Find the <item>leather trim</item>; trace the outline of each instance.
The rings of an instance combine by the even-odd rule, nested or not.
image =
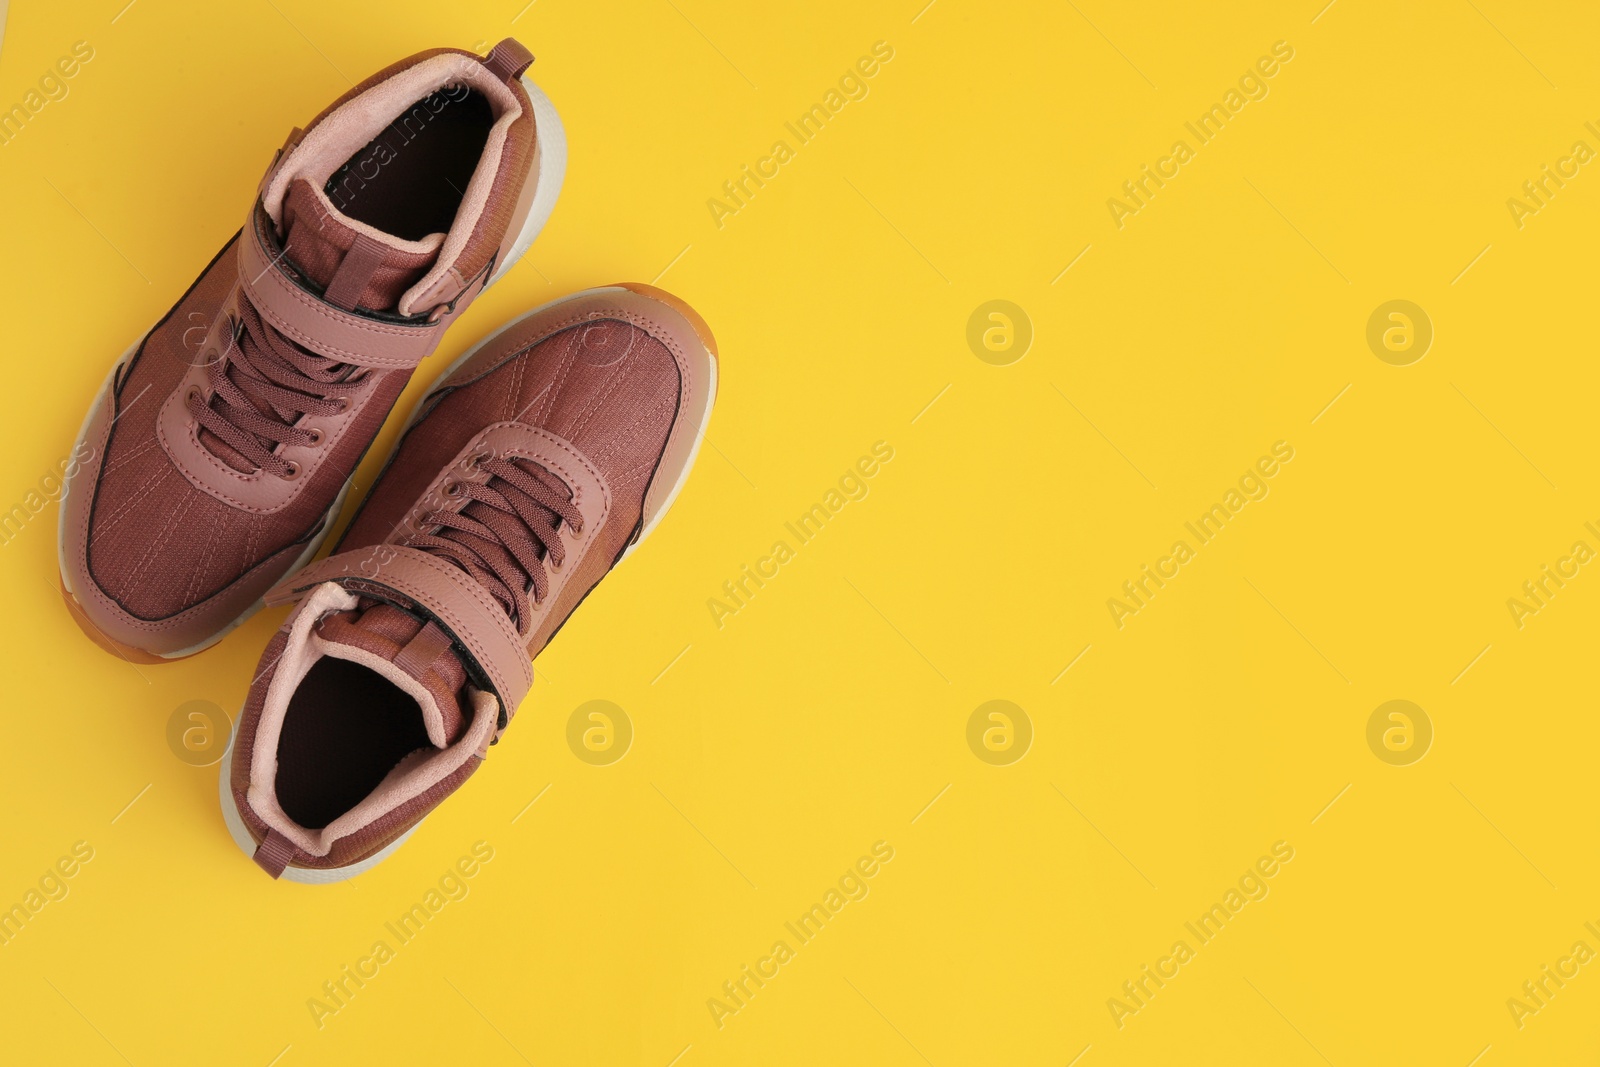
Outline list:
[[[314,426],[323,431],[323,440],[317,445],[284,445],[278,454],[299,466],[301,472],[291,480],[260,470],[247,474],[231,467],[198,441],[199,423],[189,414],[186,398],[191,389],[209,394],[209,367],[191,366],[177,387],[166,399],[156,419],[157,437],[164,452],[191,485],[234,508],[256,514],[272,514],[290,505],[334,450],[375,394],[368,381],[347,383],[339,389],[350,398],[350,407],[340,414],[325,416],[304,415],[295,425]]]

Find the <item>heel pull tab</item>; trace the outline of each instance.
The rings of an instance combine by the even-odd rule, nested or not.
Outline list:
[[[270,829],[266,838],[262,841],[253,855],[255,862],[267,872],[275,880],[281,876],[295,850],[294,845],[275,829]]]
[[[509,83],[520,77],[523,73],[534,61],[534,56],[527,48],[514,38],[508,37],[497,44],[482,60],[483,64],[498,78]]]

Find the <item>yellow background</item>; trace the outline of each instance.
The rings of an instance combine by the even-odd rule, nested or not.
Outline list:
[[[1593,646],[1600,586],[1589,565],[1519,630],[1505,603],[1600,521],[1595,455],[1594,264],[1600,185],[1591,163],[1519,229],[1505,203],[1600,121],[1596,11],[1580,4],[1164,4],[815,3],[788,7],[715,1],[343,4],[336,2],[13,4],[0,59],[0,104],[18,100],[79,39],[95,56],[0,154],[0,285],[7,294],[0,506],[19,502],[66,451],[105,369],[176,298],[240,222],[274,147],[356,79],[423,47],[523,39],[566,124],[572,156],[561,203],[527,258],[463,318],[402,400],[501,320],[580,287],[657,277],[714,325],[723,355],[721,395],[695,475],[660,532],[588,600],[537,665],[538,684],[489,764],[391,859],[345,886],[271,883],[229,840],[217,808],[216,767],[188,767],[167,747],[167,718],[191,699],[236,709],[280,611],[266,612],[197,659],[137,670],[90,645],[59,603],[52,504],[0,550],[7,708],[0,757],[0,904],[10,904],[80,839],[96,856],[0,955],[0,1046],[10,1062],[266,1064],[405,1062],[668,1064],[1571,1064],[1600,1055],[1600,964],[1589,964],[1519,1029],[1505,1002],[1600,924]],[[706,605],[879,440],[895,450],[869,487],[720,630]],[[307,1003],[481,839],[495,851],[469,887],[319,1030]],[[1295,458],[1121,630],[1105,606],[1280,439]],[[720,1030],[706,1005],[880,839],[895,859]],[[1280,40],[1295,58],[1121,230],[1106,205]],[[1295,859],[1120,1030],[1106,1006],[1281,839]],[[621,762],[591,767],[566,746],[567,717],[592,698],[624,707],[636,736]],[[1436,337],[1419,363],[1392,367],[1367,348],[1367,318],[1393,298],[1425,308]],[[1421,762],[1392,767],[1367,747],[1368,716],[1393,698],[1420,705],[1436,733]],[[967,747],[968,716],[992,698],[1024,708],[1035,736],[1021,761],[993,767]],[[993,298],[1024,308],[1035,338],[1021,361],[993,367],[967,347],[968,316]],[[879,40],[895,55],[809,145],[784,130]],[[720,229],[705,202],[781,138],[796,158]],[[356,481],[369,485],[393,425]]]

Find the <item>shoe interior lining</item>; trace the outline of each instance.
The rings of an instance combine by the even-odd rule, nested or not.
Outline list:
[[[331,175],[323,189],[335,207],[349,217],[405,240],[418,241],[434,233],[449,232],[496,119],[489,99],[478,90],[459,84],[435,91],[389,125]]]
[[[384,677],[359,663],[323,656],[311,668],[289,701],[279,739],[276,793],[284,813],[301,827],[321,830],[365,799],[408,754],[431,747],[417,701]]]

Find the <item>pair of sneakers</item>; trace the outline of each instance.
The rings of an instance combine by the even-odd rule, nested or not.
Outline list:
[[[325,883],[359,874],[389,853],[484,760],[531,686],[533,658],[597,582],[657,524],[686,479],[709,415],[716,384],[715,343],[703,320],[682,302],[652,287],[630,283],[585,291],[518,316],[472,347],[433,383],[408,419],[378,479],[328,557],[311,562],[335,522],[355,470],[411,376],[459,314],[523,254],[551,212],[566,168],[562,127],[548,99],[523,75],[533,56],[510,38],[483,56],[457,49],[428,50],[380,70],[289,137],[263,178],[246,221],[171,311],[117,361],[92,405],[73,453],[78,465],[62,502],[59,547],[63,595],[75,619],[100,646],[139,663],[179,659],[206,649],[265,605],[297,604],[265,651],[236,724],[219,783],[224,818],[235,841],[274,877]]]

